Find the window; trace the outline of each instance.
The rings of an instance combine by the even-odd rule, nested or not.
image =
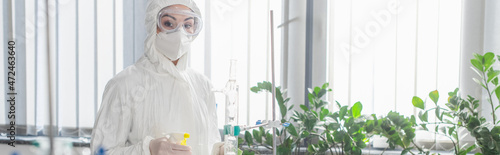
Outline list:
[[[463,36],[472,29],[464,28],[464,10],[467,6],[465,1],[445,0],[387,0],[381,1],[359,0],[313,0],[312,51],[306,51],[313,56],[312,62],[305,62],[306,42],[307,1],[269,0],[248,1],[240,0],[195,0],[202,13],[204,29],[193,43],[189,66],[211,78],[216,89],[223,88],[228,80],[230,59],[237,59],[237,80],[239,84],[239,124],[253,124],[258,120],[271,119],[271,94],[253,93],[248,90],[259,82],[271,80],[271,51],[269,21],[269,9],[274,11],[274,40],[276,83],[288,89],[288,96],[292,98],[289,104],[304,104],[304,67],[310,63],[313,67],[313,87],[328,81],[333,91],[327,99],[332,103],[336,100],[345,105],[359,101],[363,103],[363,113],[383,115],[392,110],[409,116],[417,114],[410,101],[413,96],[427,97],[428,92],[436,89],[445,94],[462,84],[460,78],[470,68],[462,67],[469,53],[482,51],[464,51]],[[49,81],[53,89],[53,116],[58,135],[89,137],[106,83],[116,74],[139,59],[143,53],[143,44],[146,34],[144,27],[144,17],[147,1],[121,0],[104,1],[62,0],[49,1],[47,9],[44,1],[27,0],[23,1],[3,1],[0,10],[0,17],[4,24],[0,25],[0,48],[5,49],[11,36],[15,36],[17,55],[17,96],[16,112],[21,115],[15,119],[19,129],[29,135],[47,135],[48,117]],[[494,44],[494,25],[491,7],[485,4],[480,11],[491,13],[479,16],[489,21],[484,21],[484,46],[485,50],[499,50]],[[220,128],[224,123],[224,95],[217,92],[216,97]],[[0,80],[6,81],[6,53],[0,60],[1,73]],[[5,86],[1,91],[0,99],[6,101],[8,90]],[[3,113],[0,117],[0,125],[7,125],[9,120]],[[430,136],[422,139],[437,141],[442,139]],[[8,111],[9,106],[0,106],[0,111]],[[51,55],[47,57],[48,44],[51,48]],[[331,104],[329,108],[336,109],[335,105]],[[0,132],[4,133],[6,128],[2,127]]]
[[[134,63],[143,54],[143,44],[146,33],[144,29],[144,12],[148,1],[118,0],[106,1],[56,0],[48,2],[48,10],[44,1],[6,1],[2,4],[16,9],[14,14],[7,9],[2,11],[2,21],[6,21],[2,28],[2,41],[7,41],[9,32],[15,31],[17,50],[26,52],[18,52],[18,77],[23,80],[17,80],[19,91],[17,97],[27,101],[24,103],[17,103],[19,116],[16,121],[18,128],[22,130],[18,135],[48,135],[49,116],[48,99],[49,80],[52,84],[53,92],[53,113],[55,132],[60,136],[78,136],[89,137],[101,100],[106,83],[124,68]],[[239,1],[230,0],[210,1],[196,0],[202,12],[202,17],[206,20],[204,29],[193,44],[190,66],[212,79],[216,88],[223,88],[228,79],[230,59],[237,59],[239,88],[240,92],[240,123],[245,124],[261,119],[270,119],[270,95],[250,93],[249,88],[264,80],[270,80],[269,37],[269,10],[273,8],[276,25],[281,21],[281,1]],[[217,94],[219,122],[221,128],[224,123],[224,94]],[[47,43],[51,45],[50,68],[47,64]],[[9,119],[4,115],[0,115],[0,124],[8,125]],[[279,51],[280,35],[277,31],[276,36],[276,51]],[[8,110],[8,105],[0,107],[1,112]],[[276,68],[279,69],[279,59],[276,59]],[[4,58],[0,67],[5,68]],[[0,93],[5,94],[7,90],[3,89]],[[10,30],[11,25],[16,30]],[[7,46],[2,42],[2,48]],[[7,96],[1,95],[3,100]],[[8,20],[11,15],[13,20]],[[46,15],[47,9],[50,14]]]
[[[446,97],[447,92],[452,91],[459,86],[459,82],[461,43],[462,4],[458,1],[441,0],[437,1],[422,0],[418,1],[408,0],[367,1],[360,0],[348,1],[336,0],[330,2],[329,26],[330,60],[329,79],[332,83],[334,99],[344,105],[351,105],[358,101],[363,102],[363,113],[370,114],[384,115],[391,111],[395,111],[407,116],[418,114],[410,101],[413,96],[427,97],[429,92],[433,90],[439,90],[442,96],[441,101]],[[422,133],[416,139],[421,142],[426,141],[434,142],[434,135]],[[440,142],[448,139],[438,138]]]

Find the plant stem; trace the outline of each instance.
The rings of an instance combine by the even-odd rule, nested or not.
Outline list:
[[[415,143],[413,140],[412,142],[417,149],[418,150],[420,151],[418,152],[424,152],[422,148],[421,148],[416,144]],[[411,151],[410,150],[410,152],[411,152]]]
[[[266,145],[265,145],[262,143],[260,143],[260,146],[266,147],[266,148],[271,150],[274,149],[270,147]],[[259,146],[258,144],[257,146]]]
[[[459,127],[457,126],[455,126],[455,130],[457,137],[457,144],[456,142],[457,147],[461,147],[459,146],[460,144],[460,138],[458,138],[459,131]],[[458,153],[458,152],[456,149],[457,153]]]
[[[327,139],[320,135],[315,133],[311,133],[311,135],[315,135],[319,137],[325,141],[326,142],[328,142]],[[330,152],[333,154],[333,150],[332,152],[331,147],[329,147]]]
[[[456,148],[460,146],[457,146],[457,145],[454,140],[450,137],[448,137],[452,142],[454,146],[455,152],[457,155],[458,153],[458,149]]]
[[[402,146],[404,151],[405,149],[406,151],[407,147],[403,142],[401,146]],[[410,149],[409,153],[412,153],[410,154],[415,155]],[[402,141],[403,138],[400,137]],[[400,128],[399,130],[401,130]]]
[[[494,106],[492,100],[491,92],[490,92],[486,77],[488,76],[486,76],[486,72],[487,71],[483,72],[483,77],[484,77],[483,79],[485,83],[483,84],[485,84],[485,88],[487,91],[491,108],[492,110],[493,123],[494,125],[496,123],[496,119]]]
[[[388,147],[384,148],[384,149],[381,154],[382,155],[383,155],[387,148]]]
[[[296,154],[299,154],[300,149],[299,151],[300,143],[300,138],[298,138],[298,140],[296,142],[296,152],[295,150]]]
[[[440,122],[428,122],[426,123],[420,123],[423,124],[432,124],[430,125],[435,124],[441,125],[440,124],[448,125],[452,125],[462,127],[467,127],[463,125],[454,124],[454,123]]]
[[[341,144],[341,150],[345,149],[343,148],[344,144],[344,143],[343,141]],[[340,151],[342,152],[342,155],[344,155],[344,151]]]

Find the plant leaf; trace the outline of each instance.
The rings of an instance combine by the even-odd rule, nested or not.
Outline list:
[[[425,121],[423,122],[428,122],[428,111],[426,111],[421,115],[419,115],[420,120]],[[421,114],[420,112],[419,114]]]
[[[488,52],[484,54],[483,58],[483,62],[485,69],[485,71],[487,71],[495,61],[495,56],[492,52]]]
[[[312,104],[314,109],[315,101],[314,103],[315,96],[311,93],[309,93],[308,95],[308,99],[311,106]]]
[[[491,81],[496,87],[498,84],[498,76],[497,78],[493,78]]]
[[[262,143],[262,134],[261,136],[259,131],[254,129],[253,132],[253,136],[254,138],[258,143]]]
[[[421,98],[420,98],[416,96],[414,96],[412,100],[412,104],[415,105],[413,106],[421,109],[424,110],[425,106],[424,108],[424,103]]]
[[[477,53],[473,53],[474,58],[472,59],[475,59],[479,61],[482,61],[483,57],[482,55]]]
[[[324,119],[327,114],[328,116],[329,110],[327,109],[322,109],[320,113],[320,120],[323,120]]]
[[[428,131],[429,129],[425,126],[428,124],[421,124],[422,128],[424,128],[424,130]]]
[[[314,89],[314,95],[316,95],[317,96],[319,92],[321,89],[322,88],[316,87]]]
[[[263,136],[265,135],[265,131],[264,127],[260,126],[262,127],[259,127],[259,133],[262,137]]]
[[[439,98],[439,94],[437,90],[433,90],[435,91],[431,91],[429,94],[429,96],[433,102],[437,105],[438,100]]]
[[[291,98],[286,98],[284,101],[284,103],[287,103],[290,99]]]
[[[500,135],[500,126],[497,126],[493,127],[491,131],[491,135]]]
[[[414,115],[411,115],[410,121],[412,124],[416,124],[416,119]]]
[[[294,105],[291,105],[288,109],[289,111],[293,109]]]
[[[300,136],[301,138],[305,138],[305,137],[309,136],[310,133],[307,131],[303,131]]]
[[[357,102],[351,107],[351,111],[354,118],[358,118],[360,115],[361,117],[362,105],[359,101]]]
[[[253,139],[251,133],[249,131],[245,131],[245,136],[244,134],[245,141],[248,145],[250,147],[253,143]]]
[[[341,104],[337,101],[335,101],[339,109],[342,107]]]
[[[255,86],[253,87],[251,87],[250,90],[255,93],[258,93],[261,89],[259,87]]]
[[[308,88],[308,93],[313,94],[315,92],[310,88]]]
[[[403,150],[402,149],[401,155],[405,155],[409,153],[408,152],[413,148],[407,148]]]
[[[268,133],[266,133],[266,139],[265,143],[268,145],[272,145],[271,146],[273,145],[273,141],[272,134],[271,135],[268,131]]]
[[[490,72],[489,71],[487,76],[488,76],[487,84],[488,83],[490,82],[500,74],[500,71],[498,70],[494,70]]]
[[[471,63],[478,71],[483,72],[484,72],[483,66],[481,62],[480,61],[475,59],[471,59],[471,61],[470,59]]]
[[[309,108],[306,106],[302,104],[301,103],[300,108],[305,111],[309,111]]]
[[[450,127],[448,131],[448,135],[450,135],[451,136],[455,130],[455,126],[451,127]]]
[[[476,69],[477,68],[471,67],[470,67],[482,80],[484,77],[481,72]]]
[[[329,87],[329,83],[327,83],[329,82],[325,83],[322,85],[322,89],[327,89]]]
[[[342,106],[339,111],[339,118],[340,120],[344,119],[345,115],[347,112],[347,106]]]
[[[494,90],[495,92],[495,94],[498,100],[500,101],[500,87],[498,87]]]
[[[281,116],[285,117],[287,114],[287,109],[285,105],[286,104],[280,103],[278,101],[278,105],[280,109]]]
[[[475,78],[472,79],[476,82],[476,83],[480,85],[484,88],[487,89],[487,87],[479,80]]]
[[[324,95],[326,94],[327,90],[323,89],[321,89],[317,95],[318,98],[320,98]]]
[[[441,121],[443,120],[440,118],[440,108],[438,105],[435,110],[435,114],[437,118]]]
[[[249,150],[244,150],[242,154],[243,155],[255,155],[255,153]]]
[[[292,124],[290,124],[289,127],[286,128],[288,132],[292,135],[296,137],[298,137],[298,134],[294,125]]]
[[[308,152],[311,153],[316,153],[316,148],[313,144],[309,144],[308,148],[307,149]]]

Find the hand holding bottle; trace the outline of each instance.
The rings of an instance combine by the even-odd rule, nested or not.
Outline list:
[[[181,145],[170,142],[169,143],[169,139],[166,137],[160,137],[162,138],[158,138],[151,141],[149,147],[151,154],[152,155],[191,155],[191,147],[189,146]]]

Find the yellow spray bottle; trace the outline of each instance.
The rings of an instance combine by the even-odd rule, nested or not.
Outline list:
[[[171,134],[167,134],[167,137],[171,143],[173,143],[181,145],[187,145],[187,138],[188,138],[191,136],[187,133],[169,133]]]

